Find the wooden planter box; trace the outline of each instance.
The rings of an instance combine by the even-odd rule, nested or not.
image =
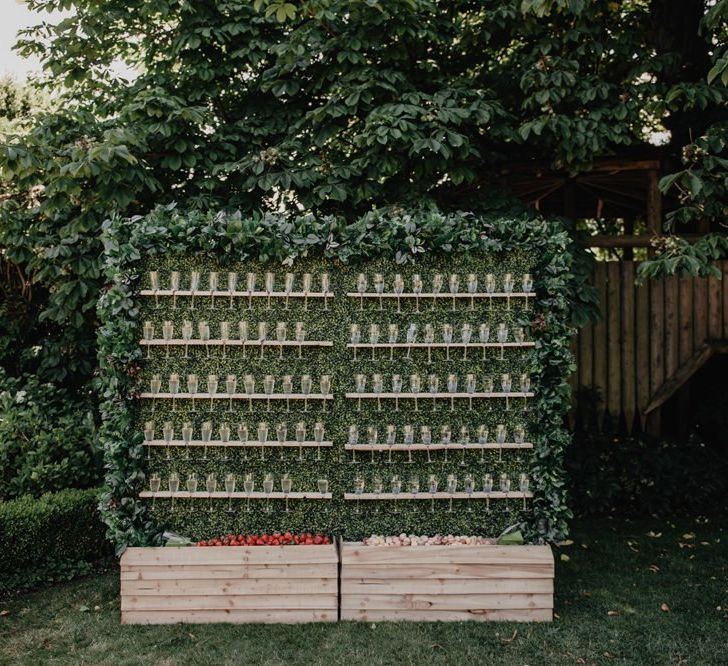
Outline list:
[[[341,549],[341,619],[371,621],[396,620],[439,621],[484,620],[551,621],[553,613],[554,558],[549,546],[460,546],[380,547],[343,542]]]
[[[335,545],[297,546],[128,548],[121,558],[121,622],[125,624],[216,623],[294,623],[338,620],[338,555]]]

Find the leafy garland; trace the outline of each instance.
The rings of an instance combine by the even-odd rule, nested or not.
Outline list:
[[[534,493],[533,520],[523,526],[529,542],[553,542],[565,538],[571,513],[567,505],[563,455],[571,437],[563,425],[570,398],[569,376],[574,366],[569,342],[574,330],[570,326],[573,248],[571,238],[558,222],[542,220],[526,214],[515,219],[484,220],[469,213],[445,214],[433,209],[406,211],[396,208],[373,210],[349,225],[337,217],[294,216],[264,213],[244,217],[239,213],[180,211],[172,205],[158,207],[144,217],[113,217],[104,224],[105,268],[109,281],[99,300],[98,311],[102,324],[98,336],[102,425],[101,434],[107,470],[100,508],[118,555],[128,546],[159,545],[162,535],[137,495],[144,481],[142,435],[134,430],[131,408],[142,356],[137,337],[139,312],[135,298],[139,285],[138,265],[142,257],[173,253],[196,253],[237,260],[251,260],[290,265],[299,257],[318,256],[347,263],[368,258],[391,256],[400,264],[414,262],[424,253],[497,252],[524,249],[537,256],[536,281],[537,298],[536,313],[531,325],[536,344],[530,360],[537,371],[538,392],[535,401],[540,428],[535,438],[530,476]]]

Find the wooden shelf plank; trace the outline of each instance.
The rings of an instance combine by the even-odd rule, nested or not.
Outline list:
[[[238,346],[255,348],[266,347],[333,347],[333,341],[306,341],[298,342],[294,340],[279,341],[275,340],[250,340],[242,341],[238,339],[232,339],[225,341],[218,339],[211,339],[207,341],[197,339],[185,340],[177,338],[167,341],[162,339],[140,340],[139,344],[143,346],[157,347],[178,346],[189,346],[193,347],[200,346],[213,346],[238,347]]]
[[[241,491],[236,491],[232,493],[228,493],[224,491],[217,491],[213,493],[209,493],[205,491],[199,491],[192,493],[185,491],[178,491],[173,493],[167,490],[161,490],[155,493],[148,490],[139,492],[139,497],[144,498],[169,499],[173,498],[178,499],[249,499],[280,499],[299,500],[303,499],[314,500],[328,500],[332,499],[332,493],[308,492],[300,492],[300,491],[285,493],[278,491],[274,491],[270,493],[266,493],[262,491],[255,491],[248,493]]]
[[[362,294],[355,292],[347,292],[346,296],[351,298],[362,299],[395,299],[399,298],[416,299],[431,299],[435,298],[446,302],[454,299],[466,299],[505,298],[535,298],[536,294],[533,292],[513,292],[509,293],[501,292],[495,292],[491,293],[483,292],[478,292],[471,294],[467,292],[460,292],[453,294],[446,292],[441,292],[437,294],[429,292],[425,292],[418,294],[410,292],[404,292],[400,295],[390,292],[380,294],[373,292],[366,292]]]
[[[218,440],[211,440],[206,443],[201,440],[191,440],[188,444],[181,440],[176,439],[171,441],[169,445],[163,440],[153,440],[150,442],[144,442],[144,446],[163,447],[169,446],[178,447],[216,447],[269,448],[294,448],[333,447],[333,441],[323,441],[319,443],[307,440],[301,443],[293,441],[278,442],[275,438],[271,440],[267,440],[264,444],[255,440],[249,440],[243,443],[239,440],[232,440],[225,442]]]
[[[533,449],[533,443],[512,443],[514,442],[500,444],[489,442],[485,444],[469,443],[464,446],[455,442],[448,445],[433,442],[430,446],[420,443],[415,443],[411,445],[401,444],[395,444],[391,446],[384,444],[358,444],[354,445],[350,444],[345,444],[345,450],[366,451],[398,451],[402,452],[413,451],[442,450],[484,450],[491,449],[496,450],[501,449]]]
[[[396,494],[389,492],[384,492],[380,494],[374,493],[364,493],[358,494],[351,492],[344,493],[344,500],[383,501],[418,500],[465,500],[470,499],[475,500],[488,499],[492,500],[533,498],[533,494],[531,491],[524,493],[517,491],[511,491],[507,493],[496,491],[489,493],[478,491],[469,494],[461,491],[454,493],[441,492],[431,493],[425,491],[417,493],[403,492]]]
[[[414,349],[439,348],[444,349],[448,348],[453,349],[480,348],[495,348],[534,347],[536,342],[508,342],[502,343],[494,342],[480,343],[482,342],[460,343],[445,343],[443,342],[433,343],[356,343],[358,344],[349,343],[345,346],[349,348],[400,349],[405,349],[410,348]]]
[[[138,397],[142,399],[173,399],[182,400],[194,398],[196,400],[266,400],[310,400],[314,401],[325,400],[329,401],[333,399],[333,394],[328,394],[312,393],[307,395],[301,394],[283,394],[277,393],[273,394],[257,393],[252,394],[238,393],[233,394],[223,393],[217,393],[213,394],[205,393],[198,393],[194,394],[181,392],[176,394],[168,393],[164,393],[154,394],[150,392],[141,392]]]
[[[471,394],[462,392],[452,393],[441,392],[435,393],[422,392],[418,393],[405,392],[401,393],[367,393],[347,392],[344,397],[348,398],[377,399],[423,399],[448,399],[452,398],[457,399],[466,399],[470,398],[474,399],[493,398],[530,398],[534,396],[534,392],[498,392],[486,393],[476,392]]]
[[[305,292],[297,291],[288,293],[279,291],[270,292],[262,291],[237,291],[217,290],[213,291],[205,290],[196,290],[193,295],[197,298],[201,297],[230,298],[230,297],[237,298],[297,298],[332,299],[335,297],[334,292]],[[147,297],[171,297],[175,296],[180,297],[191,297],[193,292],[189,290],[162,290],[142,289],[139,293],[140,296]]]

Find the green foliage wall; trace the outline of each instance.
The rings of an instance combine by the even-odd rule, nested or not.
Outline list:
[[[371,216],[345,228],[311,218],[283,226],[278,219],[248,220],[236,215],[206,215],[161,208],[143,219],[114,218],[107,227],[106,260],[112,283],[98,305],[104,324],[100,332],[105,450],[109,473],[101,507],[117,547],[157,543],[161,526],[180,528],[196,538],[225,529],[328,529],[352,538],[373,531],[466,531],[491,534],[506,525],[523,519],[530,540],[554,540],[564,536],[569,513],[563,492],[562,451],[569,439],[561,424],[568,401],[567,377],[570,367],[567,286],[569,280],[570,242],[553,224],[514,219],[487,221],[468,216]],[[328,434],[337,446],[323,453],[323,463],[299,465],[292,451],[284,461],[240,460],[241,452],[231,453],[225,465],[216,452],[202,469],[199,461],[184,461],[185,451],[177,452],[171,465],[158,450],[148,466],[139,423],[150,416],[147,405],[139,412],[132,399],[145,385],[154,369],[162,370],[164,352],[144,362],[139,346],[142,322],[153,314],[155,320],[176,316],[177,329],[186,311],[154,310],[153,299],[138,299],[148,268],[188,270],[193,266],[245,272],[255,263],[281,274],[287,270],[319,272],[324,264],[336,278],[334,283],[352,289],[359,270],[402,273],[406,280],[419,271],[427,284],[433,272],[503,272],[510,267],[517,277],[533,264],[538,298],[535,312],[524,312],[513,303],[510,313],[495,303],[490,321],[528,322],[537,345],[524,359],[507,352],[503,364],[514,374],[530,368],[538,394],[525,421],[535,444],[533,455],[516,462],[516,454],[504,453],[503,469],[516,481],[518,470],[528,470],[535,496],[526,515],[520,515],[521,500],[491,502],[491,515],[476,501],[471,516],[461,504],[452,514],[446,513],[447,502],[437,501],[435,515],[427,514],[428,502],[417,502],[422,513],[412,516],[413,502],[401,502],[400,514],[394,516],[392,502],[363,503],[359,514],[353,503],[342,511],[341,492],[352,489],[354,475],[364,471],[369,486],[374,469],[387,481],[395,469],[406,483],[411,473],[418,473],[422,487],[430,466],[439,475],[442,488],[446,473],[483,473],[469,452],[464,469],[458,466],[460,451],[452,452],[446,465],[443,453],[432,453],[436,461],[428,467],[423,454],[416,454],[416,464],[408,465],[399,453],[391,466],[380,453],[376,462],[351,465],[343,449],[347,426],[355,412],[353,403],[338,396],[326,421]],[[183,479],[188,471],[218,471],[220,484],[224,471],[254,471],[259,489],[263,471],[291,472],[297,490],[315,490],[315,480],[325,470],[336,501],[290,502],[291,514],[281,514],[282,502],[271,515],[226,514],[226,501],[210,512],[178,506],[172,515],[171,503],[156,501],[154,511],[136,496],[148,485],[147,472],[160,472],[163,477],[174,467]],[[215,365],[221,375],[232,369],[240,376],[246,369],[260,376],[267,368],[273,374],[331,373],[335,394],[353,386],[352,377],[356,370],[341,343],[332,352],[317,352],[301,361],[287,357],[281,364],[255,361],[243,367],[239,356],[232,357],[228,366]],[[337,297],[329,317],[310,318],[308,338],[326,340],[335,329],[337,341],[348,335],[348,321],[359,320],[365,332],[368,321],[399,323],[401,337],[412,315],[359,311],[359,300]],[[496,408],[492,412],[441,412],[436,415],[458,425],[467,417],[472,432],[478,423],[514,423]],[[414,353],[410,361],[393,363],[405,380],[413,369],[428,375],[423,356]],[[443,383],[448,369],[461,375],[476,368],[452,355],[452,363],[435,365]],[[372,413],[370,406],[361,424],[376,415],[379,423],[405,424],[406,412]],[[271,324],[282,319],[280,311],[265,314],[256,309],[248,319],[256,322],[262,313]],[[451,317],[447,309],[419,316],[435,323]],[[492,350],[478,372],[496,374]],[[230,310],[204,311],[215,333],[215,318]],[[486,453],[485,471],[496,473],[492,453]],[[206,355],[196,369],[199,376],[206,376]],[[483,313],[476,313],[463,313],[479,324]],[[368,361],[356,365],[370,375]],[[278,417],[266,413],[267,420],[274,426]],[[385,376],[393,372],[377,364]]]

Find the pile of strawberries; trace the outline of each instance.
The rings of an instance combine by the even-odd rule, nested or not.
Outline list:
[[[327,545],[331,543],[330,537],[320,534],[303,533],[298,534],[275,532],[271,534],[253,535],[231,534],[197,542],[196,547],[239,546],[268,546],[291,545]]]

